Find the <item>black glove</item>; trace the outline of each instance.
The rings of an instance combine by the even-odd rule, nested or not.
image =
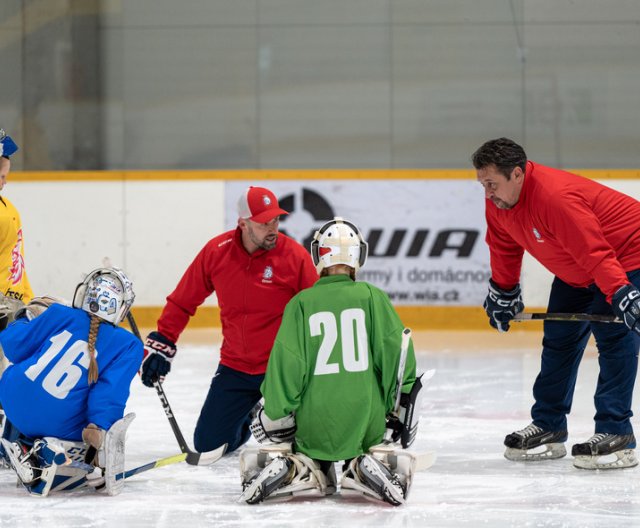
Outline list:
[[[623,321],[628,328],[640,335],[640,291],[634,286],[630,284],[624,286],[617,290],[612,299],[612,305],[614,314]]]
[[[484,302],[483,306],[486,312],[489,317],[490,325],[495,328],[500,332],[505,332],[509,330],[509,323],[516,315],[524,310],[524,304],[522,298],[520,285],[518,284],[514,289],[507,291],[499,288],[491,278],[489,281],[489,292]]]
[[[175,344],[158,332],[153,331],[145,339],[144,354],[140,370],[142,384],[152,388],[155,381],[163,381],[165,376],[170,372],[171,367],[171,363],[177,351]]]

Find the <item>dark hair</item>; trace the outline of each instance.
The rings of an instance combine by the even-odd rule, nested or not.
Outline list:
[[[491,165],[495,165],[499,172],[509,179],[512,172],[515,167],[520,167],[524,173],[526,169],[527,157],[523,148],[519,145],[510,139],[502,137],[485,142],[472,156],[471,160],[475,169],[482,169]]]

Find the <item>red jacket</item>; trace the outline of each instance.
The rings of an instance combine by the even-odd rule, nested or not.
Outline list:
[[[260,249],[250,255],[242,246],[241,232],[238,228],[213,238],[207,243],[187,269],[176,288],[167,298],[167,303],[158,321],[158,331],[175,343],[196,310],[212,292],[216,292],[221,317],[223,339],[220,363],[236,370],[250,374],[261,374],[265,372],[270,352],[280,324],[285,305],[298,292],[315,284],[318,276],[309,253],[297,242],[280,232],[275,249],[267,251]]]
[[[519,281],[524,249],[528,252],[557,277],[574,287],[585,287],[594,283],[606,295],[609,302],[617,289],[629,282],[625,273],[640,268],[640,202],[628,196],[596,182],[574,174],[528,162],[523,187],[517,204],[511,210],[500,210],[488,199],[486,203],[487,234],[486,239],[490,249],[492,278],[501,288],[510,289]]]

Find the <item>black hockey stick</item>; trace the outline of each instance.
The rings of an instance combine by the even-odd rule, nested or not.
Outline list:
[[[226,450],[227,443],[214,450],[202,453],[191,450],[186,442],[175,417],[160,381],[155,381],[154,386],[177,441],[182,452],[186,454],[186,462],[191,465],[209,465],[215,462],[223,456]],[[138,339],[142,340],[138,327],[131,312],[127,313],[127,320],[134,334]]]
[[[580,313],[518,313],[512,321],[521,322],[535,320],[563,321],[574,322],[592,322],[615,323],[622,323],[623,321],[619,319],[614,315],[608,315]]]

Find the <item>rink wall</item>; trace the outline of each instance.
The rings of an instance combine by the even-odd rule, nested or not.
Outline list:
[[[134,313],[140,326],[154,326],[164,301],[201,247],[213,236],[236,225],[235,202],[247,185],[266,185],[278,195],[281,205],[292,213],[280,224],[285,232],[307,246],[314,229],[336,214],[357,222],[370,244],[370,256],[362,277],[388,292],[406,324],[416,329],[436,328],[469,329],[488,328],[482,308],[489,268],[485,236],[483,192],[471,170],[264,170],[260,171],[119,171],[97,172],[13,172],[2,195],[13,202],[21,214],[25,236],[25,254],[27,270],[36,295],[47,293],[70,299],[83,273],[101,265],[106,257],[126,270],[133,280],[137,296]],[[540,310],[546,303],[551,275],[532,259],[525,258],[522,279],[525,300],[528,310]],[[575,170],[575,171],[640,199],[640,170]],[[219,325],[215,294],[199,309],[190,326]],[[523,328],[538,329],[539,323],[527,323]]]

